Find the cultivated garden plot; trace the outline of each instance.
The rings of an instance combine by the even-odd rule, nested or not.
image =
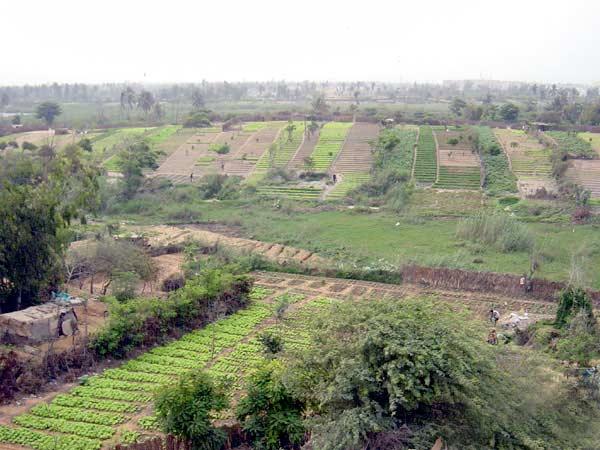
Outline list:
[[[600,160],[570,160],[570,166],[566,173],[567,177],[579,185],[591,192],[591,196],[593,200],[600,200]]]
[[[375,143],[379,134],[380,129],[378,125],[367,123],[355,123],[349,131],[342,149],[334,163],[330,171],[337,175],[337,183],[326,194],[326,198],[334,200],[343,198],[351,191],[370,179],[370,170],[373,164],[373,158],[372,147]]]
[[[280,132],[278,138],[273,142],[274,146],[269,148],[266,152],[264,152],[256,164],[252,177],[255,180],[259,180],[269,169],[279,167],[285,167],[290,161],[302,143],[304,136],[304,122],[297,121],[292,123],[293,126],[290,133],[285,129]]]
[[[349,131],[353,124],[352,123],[330,122],[323,126],[320,133],[319,140],[311,155],[314,170],[322,172],[327,171],[342,149],[344,142]]]
[[[150,350],[116,368],[106,369],[100,374],[85,378],[75,387],[54,397],[51,401],[39,403],[27,412],[14,417],[11,424],[0,427],[0,442],[19,445],[36,450],[96,450],[109,447],[115,443],[136,441],[142,434],[156,433],[157,422],[152,412],[153,394],[162,387],[174,384],[181,376],[194,370],[204,369],[218,382],[226,386],[231,405],[230,409],[222,413],[219,419],[233,419],[236,402],[244,392],[244,380],[267,358],[258,339],[260,332],[269,331],[282,337],[285,350],[301,349],[310,345],[312,330],[311,321],[333,303],[352,298],[402,298],[421,294],[418,287],[276,273],[259,272],[254,274],[256,281],[248,307],[203,328],[186,334],[182,338]],[[503,311],[527,311],[532,315],[547,316],[555,314],[555,303],[507,299],[479,293],[473,294],[440,291],[440,300],[464,305],[482,318],[493,305],[503,304]],[[290,305],[283,317],[276,314],[276,306],[282,299]]]
[[[429,126],[421,126],[419,132],[413,174],[414,179],[418,182],[431,184],[435,182],[437,177],[437,148],[432,128]]]
[[[548,131],[544,133],[552,139],[558,146],[561,151],[567,154],[572,158],[576,158],[593,159],[598,157],[597,153],[594,150],[589,140],[582,139],[580,135],[574,132],[556,131]]]
[[[267,153],[269,148],[277,139],[280,134],[285,123],[283,122],[267,122],[254,133],[237,151],[225,156],[225,161],[223,169],[226,174],[247,177],[254,169],[257,163],[262,156]]]
[[[216,159],[215,152],[209,152],[209,147],[222,133],[217,129],[209,128],[207,129],[200,129],[168,157],[152,175],[156,177],[169,179],[176,184],[189,183],[195,181],[190,178],[191,173],[197,179],[203,174],[207,173]]]
[[[483,165],[484,175],[483,186],[488,194],[493,195],[518,192],[516,176],[511,172],[510,163],[506,154],[491,128],[484,126],[473,127],[478,136],[481,159]]]
[[[584,132],[583,133],[579,133],[578,136],[582,139],[590,143],[594,151],[597,153],[598,157],[600,157],[600,133],[596,133]]]
[[[441,130],[434,131],[438,145],[438,155],[439,171],[438,178],[433,187],[443,189],[479,189],[481,184],[480,177],[480,167],[479,158],[472,145],[462,133],[458,131],[450,131]]]
[[[517,177],[519,191],[524,195],[535,195],[538,190],[543,188],[548,192],[555,192],[557,188],[556,184],[552,176],[551,149],[546,148],[535,139],[524,132],[519,130],[503,129],[494,129],[495,134],[509,158],[512,171]]]

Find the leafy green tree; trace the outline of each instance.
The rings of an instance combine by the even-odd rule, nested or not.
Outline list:
[[[143,169],[148,168],[154,169],[158,167],[157,160],[159,153],[150,148],[148,144],[144,142],[139,142],[127,146],[118,153],[121,171],[123,175],[123,193],[126,198],[131,198],[143,183],[144,176]]]
[[[60,269],[66,245],[68,224],[75,218],[85,219],[85,213],[96,209],[98,205],[98,181],[99,171],[86,160],[78,146],[68,146],[59,152],[52,151],[51,159],[38,152],[27,153],[13,151],[5,153],[0,161],[0,215],[2,222],[0,230],[0,306],[5,310],[29,306],[38,300],[39,292],[42,288],[55,286],[61,280]]]
[[[226,396],[222,389],[214,384],[210,377],[205,372],[194,372],[181,378],[177,385],[166,388],[157,394],[155,402],[155,410],[163,431],[185,439],[190,442],[192,450],[220,450],[226,439],[225,432],[214,427],[213,422],[217,417],[217,413],[225,409],[228,405]]]
[[[407,300],[402,302],[375,300],[371,301],[341,302],[311,324],[314,335],[313,342],[291,366],[286,375],[291,390],[303,400],[313,415],[310,420],[311,445],[321,450],[351,450],[369,448],[372,439],[382,433],[393,433],[405,427],[410,439],[405,448],[430,448],[440,435],[454,448],[477,449],[485,448],[504,449],[532,448],[534,442],[545,443],[541,448],[592,448],[598,443],[597,435],[591,437],[593,444],[587,441],[596,428],[591,428],[589,418],[579,417],[577,401],[571,401],[573,392],[551,383],[552,388],[542,385],[536,362],[528,363],[526,359],[508,349],[492,347],[484,342],[485,328],[443,305],[422,299]],[[598,408],[587,406],[592,417],[596,417]]]
[[[60,198],[51,190],[40,189],[30,185],[19,185],[7,183],[0,189],[0,215],[2,222],[0,229],[0,307],[3,312],[20,309],[36,302],[40,289],[57,281],[59,262],[56,256],[62,254],[66,243],[60,231],[64,229],[66,224],[60,214]]]
[[[295,132],[296,126],[291,119],[288,122],[288,123],[285,128],[285,132],[287,133],[287,141],[292,143],[293,135],[294,130]]]
[[[500,107],[499,112],[500,117],[505,121],[513,121],[517,119],[520,111],[518,107],[512,103],[506,103]]]
[[[12,118],[11,123],[14,125],[20,125],[21,123],[21,116],[17,114]]]
[[[36,116],[37,118],[45,121],[48,127],[52,126],[56,117],[62,114],[62,109],[58,103],[52,102],[42,102],[36,109]]]
[[[463,112],[463,110],[467,107],[467,103],[463,100],[459,98],[454,98],[450,106],[450,111],[457,116],[461,116]]]
[[[91,140],[88,138],[84,138],[80,140],[78,144],[81,149],[87,152],[91,153],[93,150],[93,146]]]
[[[324,94],[319,94],[312,99],[311,105],[312,111],[314,115],[321,115],[326,114],[329,109],[329,105],[327,104],[326,99]]]
[[[237,418],[245,432],[253,438],[253,448],[260,450],[274,450],[296,448],[302,443],[305,431],[302,416],[303,406],[302,402],[295,398],[285,385],[282,378],[284,367],[280,361],[271,361],[251,377],[247,385],[247,395],[239,401],[237,412]]]

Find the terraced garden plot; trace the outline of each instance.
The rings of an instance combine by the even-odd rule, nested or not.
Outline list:
[[[249,307],[204,328],[184,335],[181,339],[149,351],[117,368],[105,370],[102,374],[88,377],[84,384],[56,397],[48,403],[40,403],[27,413],[13,417],[13,426],[0,426],[0,442],[18,444],[38,450],[99,450],[108,440],[119,441],[124,429],[120,428],[141,411],[147,411],[154,392],[162,387],[175,383],[180,376],[194,369],[206,368],[219,380],[232,382],[232,392],[240,388],[239,377],[253,366],[253,360],[259,360],[262,355],[249,353],[244,359],[235,357],[243,353],[245,339],[260,324],[273,315],[273,307],[264,300],[271,292],[257,287],[251,294],[252,302]],[[220,353],[227,349],[233,352]]]
[[[490,127],[478,126],[480,127],[473,127],[478,134],[481,157],[485,173],[484,188],[488,194],[493,195],[504,193],[518,192],[516,178],[511,170],[508,158]]]
[[[558,145],[561,150],[562,151],[576,158],[582,158],[591,159],[599,157],[594,150],[589,140],[582,139],[579,134],[560,131],[548,131],[544,133],[551,137]]]
[[[209,151],[209,145],[223,134],[206,128],[200,129],[169,156],[167,157],[153,175],[155,177],[168,179],[175,184],[191,183],[190,174],[193,174],[196,180],[200,178],[204,174],[216,171],[214,167],[217,158],[215,152]],[[214,159],[209,161],[209,157]]]
[[[329,122],[322,127],[318,142],[311,155],[314,162],[314,169],[319,172],[327,171],[341,150],[347,135],[353,123]]]
[[[364,123],[355,123],[348,132],[344,144],[331,169],[331,172],[338,174],[365,173],[369,172],[373,163],[372,145],[375,145],[380,130],[378,124]]]
[[[273,149],[272,153],[270,149],[263,153],[258,161],[254,170],[248,181],[260,181],[270,168],[285,167],[290,161],[302,143],[305,129],[304,122],[294,121],[295,128],[289,137],[285,128],[281,131]]]
[[[590,191],[592,199],[600,199],[600,160],[574,160],[570,162],[570,166],[566,173],[567,177],[577,184]]]
[[[434,132],[438,143],[438,149],[439,171],[437,180],[433,187],[441,189],[480,189],[480,169],[478,156],[473,150],[471,145],[460,132],[440,130]]]
[[[403,171],[412,172],[414,157],[414,153],[418,131],[418,127],[399,126],[390,130],[385,130],[381,133],[388,133],[394,136],[398,142],[392,150],[378,149],[376,150],[374,166],[379,169],[391,168]]]
[[[437,150],[432,128],[429,126],[421,126],[419,132],[413,175],[414,179],[418,182],[425,183],[435,183],[437,176]]]
[[[538,189],[544,188],[549,192],[555,192],[557,188],[554,180],[552,176],[551,149],[546,148],[542,145],[534,138],[519,130],[501,129],[495,129],[494,132],[509,158],[512,170],[518,180],[517,184],[520,192],[524,195],[534,195]]]
[[[335,186],[330,190],[326,196],[327,200],[338,200],[344,198],[347,194],[361,185],[367,182],[371,179],[370,173],[348,173],[341,176],[341,180],[337,182]]]
[[[323,192],[323,190],[319,188],[307,187],[274,185],[269,185],[267,186],[262,186],[257,189],[259,195],[270,197],[279,197],[302,200],[318,200]]]
[[[276,140],[282,131],[283,122],[268,122],[248,139],[246,143],[237,150],[237,152],[231,154],[231,161],[238,164],[230,164],[226,155],[224,170],[228,175],[236,175],[246,177],[252,172],[260,159],[267,153],[269,148]]]
[[[298,150],[294,153],[287,166],[288,169],[303,169],[305,166],[305,158],[309,157],[313,152],[319,140],[320,130],[318,130],[311,135],[307,134],[304,135],[302,142]]]

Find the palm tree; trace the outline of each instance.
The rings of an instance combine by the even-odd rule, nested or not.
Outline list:
[[[147,118],[149,112],[155,104],[155,100],[153,95],[150,91],[143,90],[139,95],[137,101],[137,106],[144,111],[146,118]]]
[[[136,96],[135,91],[129,86],[121,92],[120,97],[120,105],[121,109],[127,111],[127,119],[129,120],[130,116],[130,112],[133,108],[135,104],[136,100]]]

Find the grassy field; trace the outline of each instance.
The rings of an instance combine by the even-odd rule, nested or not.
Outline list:
[[[586,132],[582,133],[579,133],[578,136],[582,139],[590,143],[593,149],[599,154],[600,154],[600,133],[593,133]]]
[[[162,223],[177,215],[176,211],[184,207],[199,214],[202,220],[223,222],[242,227],[244,235],[255,239],[286,244],[318,252],[341,261],[355,262],[363,266],[400,265],[409,262],[428,265],[520,274],[528,270],[530,261],[529,252],[503,253],[491,247],[458,239],[455,232],[461,215],[472,214],[483,208],[490,213],[504,211],[507,206],[495,200],[487,199],[480,193],[474,192],[465,199],[452,192],[440,197],[424,191],[416,194],[406,215],[400,216],[384,212],[367,213],[349,210],[306,209],[310,204],[284,202],[279,208],[274,208],[271,201],[225,201],[218,203],[192,203],[178,204],[177,200],[149,198],[130,203],[116,210],[111,220],[130,220],[142,223]],[[557,280],[568,280],[572,254],[576,252],[586,256],[589,270],[600,266],[600,230],[597,225],[574,226],[559,221],[569,219],[561,205],[549,206],[527,201],[509,207],[516,217],[523,218],[524,224],[533,234],[541,257],[541,266],[536,276]],[[600,289],[600,273],[592,272],[589,277],[594,287]],[[546,220],[560,223],[539,223]]]

